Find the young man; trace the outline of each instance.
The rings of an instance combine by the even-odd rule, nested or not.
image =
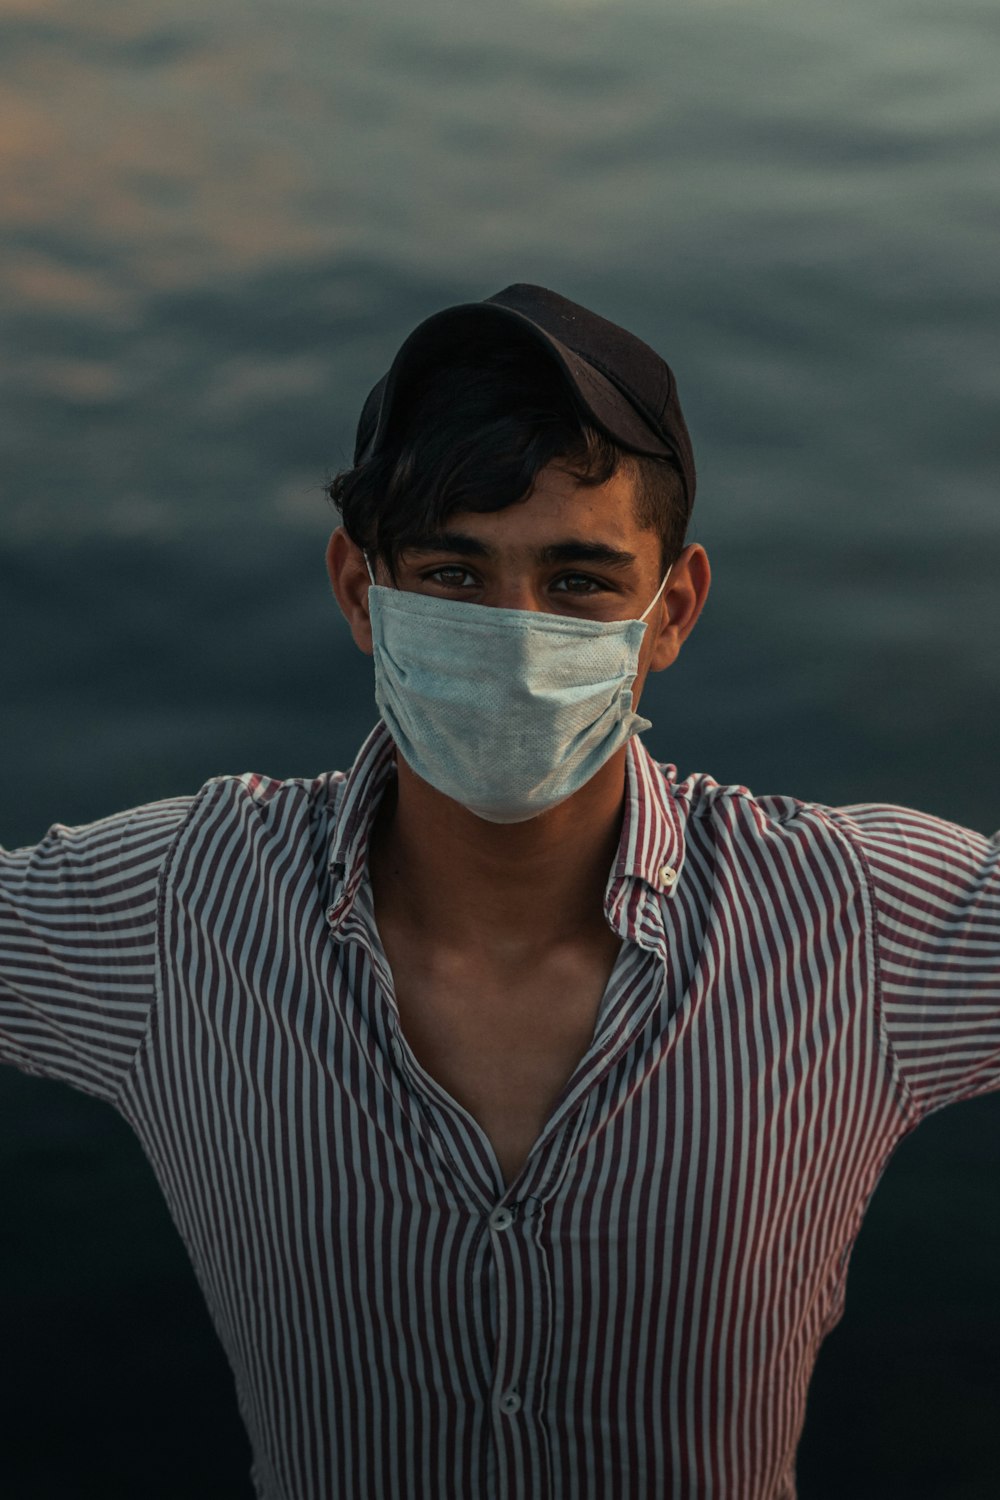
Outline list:
[[[696,472],[671,370],[636,337],[545,289],[521,285],[421,323],[364,405],[354,466],[330,487],[343,515],[327,553],[333,588],[359,649],[373,655],[379,720],[350,770],[282,784],[257,776],[216,779],[192,797],[138,809],[3,857],[0,902],[0,1043],[8,1060],[108,1098],[135,1127],[163,1187],[234,1370],[261,1498],[374,1497],[565,1500],[787,1500],[815,1354],[840,1314],[848,1256],[870,1194],[895,1145],[928,1111],[997,1086],[1000,1069],[1000,844],[929,816],[880,804],[834,809],[677,774],[644,752],[638,706],[646,675],[671,665],[705,605],[711,572],[703,548],[684,543]]]

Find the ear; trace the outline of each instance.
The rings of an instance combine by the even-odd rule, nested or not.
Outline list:
[[[356,645],[367,655],[374,655],[367,594],[371,583],[363,551],[349,537],[344,527],[340,526],[333,533],[326,549],[326,563],[333,591],[339,606],[349,626]]]
[[[650,618],[651,634],[656,631],[653,637],[649,665],[649,671],[661,671],[675,662],[682,645],[692,631],[705,604],[711,584],[711,570],[707,554],[701,544],[692,544],[684,549],[674,564],[663,595]]]

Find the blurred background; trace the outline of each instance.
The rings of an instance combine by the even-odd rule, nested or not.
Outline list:
[[[715,565],[712,598],[679,663],[647,686],[648,748],[680,770],[827,803],[896,801],[990,833],[1000,825],[1000,626],[997,385],[1000,12],[978,0],[508,0],[504,6],[441,0],[0,0],[0,311],[2,318],[0,457],[0,838],[9,848],[38,840],[51,822],[79,823],[249,768],[282,777],[347,766],[375,718],[371,678],[328,592],[322,550],[335,518],[322,487],[350,458],[359,405],[412,325],[434,310],[524,280],[550,286],[638,332],[676,368],[701,474],[692,531]],[[5,1070],[0,1080],[0,1489],[6,1500],[249,1500],[248,1456],[227,1368],[149,1167],[118,1117],[85,1096]],[[845,1317],[819,1358],[800,1459],[801,1500],[878,1500],[890,1491],[937,1500],[986,1500],[1000,1492],[1000,1098],[945,1111],[903,1144],[876,1193],[853,1258]]]

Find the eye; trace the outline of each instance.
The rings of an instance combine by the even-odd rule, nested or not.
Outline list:
[[[429,571],[421,575],[423,580],[428,580],[438,582],[445,588],[458,588],[462,587],[461,579],[472,577],[471,573],[466,569],[458,565],[447,565]],[[449,578],[444,575],[459,575],[457,579],[453,576]]]
[[[582,589],[577,587],[567,588],[566,592],[574,594],[590,594],[596,591],[608,591],[609,585],[603,581],[584,574],[565,575],[554,582],[553,587],[557,589],[560,584],[583,584],[587,587]]]

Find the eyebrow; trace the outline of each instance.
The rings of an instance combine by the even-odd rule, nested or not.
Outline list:
[[[568,538],[558,542],[548,544],[536,551],[535,556],[539,563],[547,565],[563,563],[584,562],[613,569],[625,569],[637,561],[636,555],[628,551],[613,548],[603,543],[576,538]],[[498,555],[497,550],[478,538],[458,532],[444,531],[419,537],[405,544],[402,553],[445,552],[494,561]]]

